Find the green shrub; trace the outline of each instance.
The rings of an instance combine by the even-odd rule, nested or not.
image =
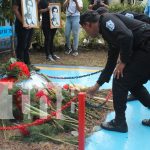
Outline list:
[[[121,4],[117,4],[113,5],[110,5],[109,8],[110,12],[118,12],[128,10],[133,11],[139,13],[143,13],[144,12],[144,8],[145,6],[141,4],[139,5],[135,4],[137,5],[133,5],[123,4],[125,5]]]
[[[110,12],[119,12],[123,11],[128,10],[140,13],[143,13],[144,9],[144,6],[142,5],[131,5],[123,4],[125,5],[120,4],[116,4],[114,5],[110,5],[109,8]],[[66,17],[64,13],[62,13],[62,16],[63,28],[58,30],[58,32],[55,38],[54,42],[56,46],[56,47],[60,47],[60,45],[64,45],[65,41],[65,33],[64,35],[65,29],[65,21]],[[42,47],[43,45],[43,40],[44,38],[41,31],[40,30],[36,30],[34,36],[33,40],[38,42],[36,43],[39,43]],[[83,40],[86,38],[88,38],[87,34],[81,29],[80,35],[79,38],[79,45],[83,45]],[[84,5],[83,10],[83,12],[87,10],[89,3],[89,1],[87,0],[83,0]],[[92,43],[93,45],[96,44],[97,40],[92,40]]]
[[[83,12],[87,10],[89,5],[89,0],[83,0]]]

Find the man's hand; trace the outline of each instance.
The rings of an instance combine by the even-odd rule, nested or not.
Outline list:
[[[87,90],[87,94],[89,97],[93,97],[96,92],[97,92],[100,87],[100,86],[97,82],[95,85],[91,87]]]
[[[48,12],[51,8],[51,6],[48,6],[47,9]]]
[[[29,25],[27,26],[23,27],[28,30],[33,28]]]
[[[121,62],[117,62],[119,63],[117,64],[113,74],[114,74],[114,78],[120,79],[118,78],[123,77],[123,72],[126,65],[120,61]]]

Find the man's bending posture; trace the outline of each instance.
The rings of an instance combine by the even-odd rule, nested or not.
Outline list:
[[[115,119],[109,122],[103,123],[101,125],[102,128],[109,130],[121,132],[127,132],[128,130],[125,114],[126,106],[127,95],[129,91],[139,99],[142,104],[146,107],[150,107],[150,95],[146,88],[143,86],[150,78],[150,26],[143,22],[133,19],[128,18],[120,14],[116,14],[106,13],[100,16],[96,12],[90,11],[82,14],[80,19],[80,23],[85,30],[90,36],[95,37],[99,34],[102,34],[103,38],[107,41],[109,45],[108,58],[106,66],[99,78],[96,84],[88,90],[88,94],[93,95],[105,82],[109,82],[111,76],[114,71],[113,86],[112,88],[113,92],[113,101],[115,112]],[[120,60],[118,63],[117,60],[120,54]]]
[[[136,19],[144,22],[150,24],[150,18],[146,15],[142,13],[138,13],[126,10],[127,11],[118,12],[118,13],[123,15],[127,17],[132,19]],[[104,14],[105,13],[109,13],[109,9],[108,9],[104,7],[101,7],[97,9],[96,12],[100,15]],[[137,96],[136,98],[133,94],[129,94],[127,98],[128,102],[129,101],[137,100]]]

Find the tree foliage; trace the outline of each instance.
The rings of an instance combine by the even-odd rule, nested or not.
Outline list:
[[[14,20],[14,16],[12,12],[12,0],[0,0],[0,25],[5,25],[5,21],[7,21],[11,23],[11,25]]]

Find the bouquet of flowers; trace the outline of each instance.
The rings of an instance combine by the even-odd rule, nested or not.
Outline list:
[[[26,79],[30,77],[30,72],[28,67],[25,63],[17,61],[15,60],[17,59],[11,58],[7,63],[2,65],[1,68],[1,72],[0,70],[1,76],[6,76],[6,77],[1,79],[1,81],[2,81],[6,82],[8,78],[8,81],[13,80],[13,78],[15,82],[15,80]]]
[[[52,140],[53,142],[69,144],[71,145],[77,146],[78,142],[77,140],[78,132],[78,101],[74,102],[71,102],[72,99],[76,98],[79,92],[87,90],[87,87],[70,83],[72,84],[67,84],[62,87],[53,84],[46,75],[40,74],[35,74],[31,75],[27,66],[23,62],[18,62],[14,59],[10,59],[8,63],[3,66],[2,70],[2,74],[7,76],[6,78],[2,78],[1,81],[7,82],[8,80],[14,82],[15,82],[14,87],[9,90],[9,94],[13,95],[13,110],[14,116],[16,120],[22,123],[31,123],[38,120],[42,118],[51,117],[46,122],[39,126],[34,126],[21,130],[24,138],[20,137],[20,139],[28,141],[43,141]],[[86,130],[89,134],[89,129],[93,126],[93,122],[99,121],[100,117],[100,110],[97,110],[90,107],[86,107],[86,112],[85,116],[87,121],[87,126]],[[61,113],[57,111],[61,109],[65,105],[69,104],[70,103],[69,107],[66,107]],[[45,109],[41,109],[41,104]],[[24,105],[22,109],[22,103],[26,104]],[[56,115],[52,115],[55,111]],[[99,104],[99,101],[94,101]],[[71,104],[72,109],[69,108]],[[21,82],[23,84],[17,84]],[[30,100],[30,103],[27,102]]]

